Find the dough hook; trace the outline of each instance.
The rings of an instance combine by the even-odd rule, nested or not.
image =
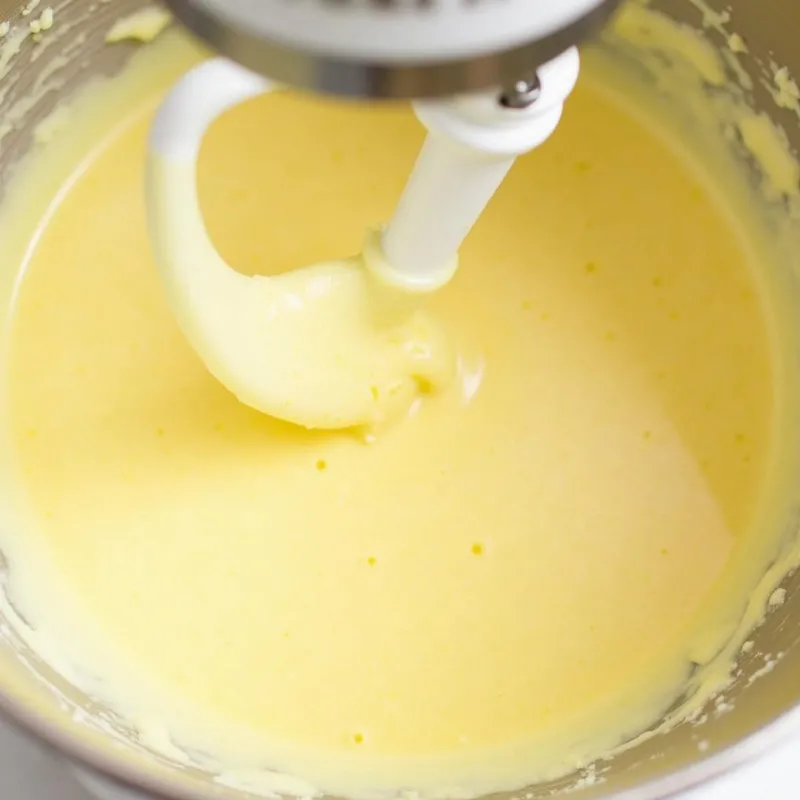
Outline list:
[[[194,68],[177,83],[158,111],[150,136],[148,160],[148,217],[156,258],[174,312],[185,335],[212,373],[245,403],[272,415],[310,427],[338,428],[373,422],[383,414],[381,398],[398,393],[399,374],[433,386],[445,379],[438,333],[414,313],[419,299],[445,286],[457,269],[458,249],[518,156],[538,146],[549,137],[559,123],[564,101],[576,83],[579,67],[578,51],[570,49],[538,70],[536,91],[506,93],[501,103],[496,92],[414,104],[415,111],[429,133],[395,212],[385,229],[368,233],[362,255],[338,264],[303,267],[276,277],[247,278],[233,271],[216,251],[207,234],[197,198],[196,164],[205,131],[214,119],[233,106],[277,88],[271,81],[219,57]],[[376,323],[368,307],[374,300],[376,286],[380,294],[393,296],[408,310],[401,336]],[[318,314],[317,321],[299,319],[304,314]]]

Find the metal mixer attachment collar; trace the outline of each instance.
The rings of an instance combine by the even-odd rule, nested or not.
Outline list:
[[[513,98],[519,80],[597,31],[608,19],[621,0],[165,0],[177,19],[219,53],[274,80],[317,92],[360,98],[428,98],[454,95],[496,88],[508,90]]]

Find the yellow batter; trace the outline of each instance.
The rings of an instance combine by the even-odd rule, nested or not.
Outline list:
[[[459,355],[459,376],[450,390],[422,399],[410,417],[367,444],[346,433],[307,432],[240,405],[207,371],[179,332],[152,262],[145,225],[143,174],[146,135],[156,96],[114,128],[87,104],[66,138],[77,166],[80,142],[104,141],[75,172],[45,219],[15,218],[33,242],[8,331],[7,399],[23,524],[3,536],[21,609],[93,689],[135,719],[145,743],[167,742],[234,778],[268,768],[297,776],[324,790],[363,794],[402,787],[463,796],[566,773],[651,725],[677,695],[696,655],[702,623],[764,515],[765,477],[778,460],[779,370],[771,341],[771,300],[752,275],[762,266],[742,227],[706,188],[706,177],[626,111],[623,103],[587,73],[568,106],[561,129],[542,149],[520,160],[463,249],[457,277],[430,305]],[[265,96],[232,111],[212,128],[200,161],[200,188],[209,231],[226,260],[248,275],[272,264],[278,270],[358,252],[365,228],[388,218],[424,135],[409,110],[342,106],[286,94]],[[162,85],[198,57],[178,37],[166,36],[115,91],[137,96],[135,73]],[[733,587],[734,605],[743,602],[751,583]],[[40,158],[58,159],[58,140]]]

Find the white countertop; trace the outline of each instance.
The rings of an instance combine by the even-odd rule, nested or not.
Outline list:
[[[749,763],[705,786],[682,795],[674,800],[798,800],[800,796],[800,743],[795,740],[783,744],[767,756]]]
[[[0,721],[0,800],[93,800],[90,796],[79,786],[66,766],[25,739]],[[680,800],[797,800],[800,796],[800,743],[790,742],[760,761],[750,764],[710,785],[681,796]]]

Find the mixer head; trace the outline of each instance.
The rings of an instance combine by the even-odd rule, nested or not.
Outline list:
[[[165,0],[177,18],[215,50],[247,67],[279,81],[313,91],[357,98],[429,98],[497,88],[510,88],[535,73],[536,68],[591,35],[604,24],[621,0]]]

